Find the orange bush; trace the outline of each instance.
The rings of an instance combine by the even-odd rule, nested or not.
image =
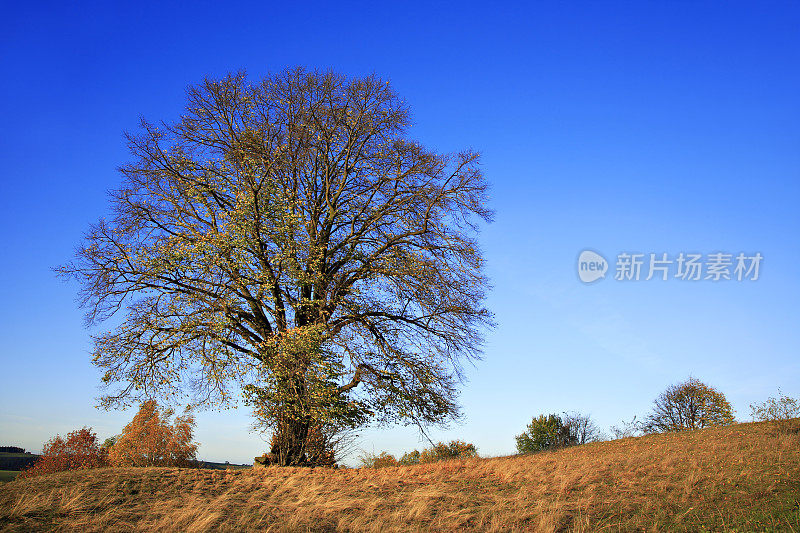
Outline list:
[[[171,424],[172,411],[168,409],[160,409],[155,401],[150,400],[143,403],[131,422],[125,426],[122,434],[110,448],[108,453],[110,463],[114,466],[190,466],[194,462],[198,444],[192,441],[195,422],[194,417],[188,412],[182,416],[176,417]]]
[[[398,462],[394,456],[383,450],[380,454],[371,453],[366,451],[361,454],[359,458],[362,468],[381,468],[397,466]]]
[[[376,457],[373,464],[373,468],[379,468],[395,466],[398,464],[394,456],[385,452],[383,452]]]
[[[108,465],[107,451],[99,446],[96,434],[89,428],[85,427],[79,430],[72,431],[63,439],[59,434],[44,444],[42,455],[31,467],[20,472],[18,479],[33,477],[68,470],[104,467]]]

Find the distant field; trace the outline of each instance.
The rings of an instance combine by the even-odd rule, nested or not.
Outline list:
[[[0,471],[6,470],[9,471],[18,471],[31,465],[39,456],[35,454],[13,453],[0,452]]]
[[[240,470],[252,468],[252,465],[234,464],[218,463],[214,462],[202,461],[202,468],[218,470],[224,470],[229,469],[236,470]]]
[[[7,482],[13,480],[19,472],[17,471],[4,470],[0,470],[0,482]]]
[[[69,472],[0,485],[0,531],[24,531],[31,529],[165,531],[504,531],[800,531],[800,434],[779,434],[766,424],[741,424],[726,428],[619,440],[518,457],[458,460],[424,465],[378,469],[268,468],[233,471],[162,468],[105,469]]]

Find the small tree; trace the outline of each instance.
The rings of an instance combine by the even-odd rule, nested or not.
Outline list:
[[[800,400],[784,395],[779,388],[777,398],[771,397],[764,402],[750,405],[752,418],[757,421],[763,421],[772,422],[779,431],[783,432],[787,432],[796,426],[794,419],[800,417]]]
[[[642,429],[642,424],[637,421],[637,416],[635,416],[629,421],[622,420],[619,426],[613,425],[610,429],[614,439],[620,439],[640,436]]]
[[[578,443],[570,432],[570,428],[564,424],[561,418],[555,414],[549,415],[541,415],[533,419],[527,427],[526,431],[516,437],[518,452],[523,454],[568,446]]]
[[[131,422],[125,426],[123,432],[109,450],[109,458],[112,466],[188,466],[194,461],[198,444],[192,441],[195,422],[194,418],[188,411],[182,416],[176,417],[173,423],[169,422],[174,412],[169,409],[160,409],[154,400],[150,400],[143,403]]]
[[[33,477],[67,470],[96,468],[108,465],[106,450],[98,446],[97,435],[85,427],[79,430],[72,431],[63,439],[59,434],[44,444],[42,455],[31,467],[20,472],[18,479]]]
[[[644,423],[644,430],[651,433],[656,432],[692,430],[709,427],[729,425],[735,422],[732,407],[724,395],[716,389],[703,383],[698,379],[690,377],[687,381],[670,386],[655,400],[653,410]]]
[[[591,417],[592,416],[576,412],[567,412],[562,418],[562,423],[566,427],[570,437],[569,440],[577,445],[603,440],[604,436]]]

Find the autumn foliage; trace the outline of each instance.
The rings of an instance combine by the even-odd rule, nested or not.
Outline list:
[[[425,464],[452,459],[465,459],[478,457],[477,449],[474,444],[458,440],[454,440],[447,443],[439,442],[430,447],[421,451],[415,450],[405,453],[399,461],[391,454],[385,451],[378,454],[363,453],[360,458],[362,466],[366,468],[379,468],[395,466],[409,466],[417,464]]]
[[[94,359],[110,392],[100,400],[105,407],[196,391],[192,402],[214,407],[231,405],[241,390],[255,410],[287,436],[276,450],[279,465],[308,464],[313,428],[350,430],[370,424],[410,423],[423,427],[445,424],[460,415],[457,399],[463,363],[480,357],[485,329],[493,325],[493,315],[484,305],[488,281],[477,236],[480,225],[493,219],[478,152],[438,153],[411,137],[411,111],[389,83],[374,76],[359,78],[295,68],[250,81],[243,72],[189,87],[186,110],[175,123],[141,123],[141,131],[126,135],[132,159],[120,168],[124,183],[111,194],[110,216],[91,226],[74,260],[56,270],[82,284],[80,299],[90,325],[115,317],[116,327],[95,336]]]
[[[192,441],[195,422],[194,417],[188,412],[170,422],[173,412],[168,409],[160,409],[155,401],[150,400],[143,403],[131,422],[125,428],[108,453],[110,463],[114,466],[189,466],[193,464],[198,444]]]
[[[751,413],[754,420],[763,421],[772,423],[779,432],[800,432],[800,400],[788,396],[782,393],[779,388],[777,398],[771,397],[767,400],[761,403],[751,404]]]
[[[694,430],[709,427],[730,425],[735,422],[732,406],[723,393],[695,378],[690,377],[687,381],[668,387],[653,403],[653,411],[646,420],[643,428],[647,433],[670,431]]]
[[[473,458],[478,456],[476,448],[474,444],[456,440],[446,443],[438,442],[430,448],[424,450],[420,453],[419,462],[422,464],[436,462],[442,460],[454,459]]]
[[[68,470],[95,468],[109,465],[106,450],[99,446],[96,434],[89,428],[84,428],[68,433],[66,437],[56,436],[44,444],[41,456],[31,467],[20,472],[18,479],[33,477]]]

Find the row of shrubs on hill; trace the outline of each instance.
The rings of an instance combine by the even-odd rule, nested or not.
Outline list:
[[[109,466],[195,466],[198,443],[193,442],[195,419],[188,412],[172,419],[173,411],[159,408],[155,401],[144,402],[131,422],[125,427],[120,435],[107,439],[102,445],[90,428],[83,428],[69,433],[64,437],[58,435],[44,444],[42,455],[31,467],[20,472],[18,479],[33,477],[68,470],[94,468]]]
[[[652,410],[643,420],[637,422],[637,417],[620,425],[611,427],[612,438],[618,439],[648,434],[678,431],[688,431],[706,428],[727,426],[736,422],[732,407],[723,393],[695,378],[690,377],[687,381],[670,386],[654,400]],[[607,439],[598,429],[589,416],[575,413],[560,416],[555,414],[541,415],[533,419],[524,432],[516,437],[518,453],[528,453],[582,444]],[[779,389],[777,398],[771,397],[763,403],[750,405],[752,420],[771,422],[780,432],[797,431],[800,427],[796,419],[800,414],[800,401],[784,395]]]
[[[385,451],[378,454],[363,452],[359,458],[361,466],[365,468],[378,468],[396,466],[408,466],[418,464],[426,464],[448,459],[469,458],[478,456],[477,450],[474,444],[455,440],[448,443],[439,442],[426,449],[407,452],[399,459]]]
[[[731,404],[721,392],[695,378],[690,378],[684,382],[670,386],[654,401],[651,413],[642,422],[636,419],[611,427],[612,438],[617,439],[662,432],[685,431],[730,425],[736,422]],[[609,439],[597,426],[589,415],[572,412],[561,414],[543,414],[533,418],[522,433],[516,436],[516,446],[518,453],[525,454],[551,450]],[[388,452],[364,453],[360,456],[361,467],[376,468],[427,463],[448,459],[477,457],[477,451],[475,445],[456,440],[449,443],[439,443],[421,452],[416,450],[405,454],[398,459]],[[771,397],[763,403],[750,405],[752,420],[770,422],[780,432],[800,432],[800,401],[785,395],[779,390],[777,397]]]
[[[66,437],[56,436],[44,445],[43,453],[32,466],[22,471],[17,478],[25,478],[67,470],[115,466],[198,466],[196,455],[198,444],[193,441],[195,418],[188,412],[175,418],[173,410],[160,408],[155,401],[146,401],[120,435],[107,439],[102,445],[89,427],[68,433]],[[735,422],[731,405],[722,393],[694,378],[666,389],[654,402],[652,412],[641,422],[634,420],[611,428],[612,438],[622,438],[657,432],[682,431],[729,425]],[[522,434],[516,436],[517,451],[523,454],[574,446],[607,439],[588,415],[577,413],[539,415],[534,418]],[[404,454],[398,459],[387,452],[361,454],[361,467],[374,468],[432,463],[444,460],[478,457],[475,444],[455,440],[447,443],[440,442],[422,450],[414,450]],[[753,420],[770,422],[781,432],[800,431],[800,402],[779,392],[778,397],[750,406]]]

